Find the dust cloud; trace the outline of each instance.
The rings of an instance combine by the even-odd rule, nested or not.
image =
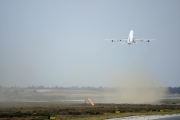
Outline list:
[[[136,51],[128,49],[127,48],[128,56],[124,57],[123,53],[121,59],[119,59],[119,61],[123,61],[124,59],[124,64],[117,64],[117,66],[113,71],[109,71],[109,76],[108,78],[109,82],[109,86],[115,87],[116,89],[109,95],[105,95],[105,98],[106,102],[115,103],[123,103],[142,104],[146,104],[159,103],[165,96],[168,90],[167,89],[166,84],[162,82],[161,78],[157,77],[158,75],[155,73],[154,68],[156,67],[154,63],[153,63],[155,55],[154,50],[152,49],[148,46],[144,46],[143,50]],[[138,46],[134,46],[134,47],[138,49]],[[151,55],[151,57],[148,56]]]
[[[138,73],[137,71],[131,72],[130,70],[129,75],[127,71],[119,71],[116,75],[115,73],[113,77],[112,75],[110,80],[111,82],[110,84],[114,87],[116,87],[115,91],[112,92],[109,96],[105,96],[105,98],[106,102],[115,103],[119,103],[138,104],[148,104],[159,103],[162,98],[164,98],[167,92],[167,87],[163,87],[165,86],[157,80],[159,79],[157,79],[151,75],[150,75],[143,73]]]

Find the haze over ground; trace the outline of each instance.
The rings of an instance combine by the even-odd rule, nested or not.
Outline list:
[[[93,86],[97,87],[102,86],[104,87],[109,86],[129,86],[126,84],[145,83],[141,86],[147,85],[154,86],[180,86],[180,65],[179,63],[180,59],[179,48],[180,41],[178,37],[180,34],[180,13],[180,1],[176,0],[154,0],[148,1],[138,0],[134,1],[126,0],[116,0],[112,1],[106,0],[97,0],[59,1],[50,1],[46,0],[40,1],[28,1],[18,0],[14,1],[6,0],[0,0],[0,7],[0,85],[7,86],[37,86],[41,85],[46,86]],[[126,38],[132,28],[135,33],[135,37],[142,38],[155,38],[156,40],[150,43],[143,43],[130,45],[115,43],[109,41],[105,41],[105,38]]]

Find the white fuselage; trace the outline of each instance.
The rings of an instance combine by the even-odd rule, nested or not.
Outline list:
[[[129,34],[127,43],[130,44],[134,42],[134,31],[132,29]]]

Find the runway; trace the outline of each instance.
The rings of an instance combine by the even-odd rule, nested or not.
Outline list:
[[[179,120],[180,118],[180,114],[175,114],[171,115],[149,115],[145,116],[147,115],[139,116],[133,116],[120,118],[106,119],[107,120]]]

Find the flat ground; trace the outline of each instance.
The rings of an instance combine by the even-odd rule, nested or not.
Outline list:
[[[20,120],[24,119],[33,120],[41,120],[48,119],[48,117],[52,115],[56,117],[56,120],[102,120],[108,118],[122,117],[126,116],[139,115],[162,114],[169,114],[180,113],[180,94],[170,94],[163,98],[160,103],[148,104],[112,104],[107,102],[105,98],[109,98],[110,101],[116,99],[112,95],[113,91],[89,90],[74,90],[42,89],[34,89],[12,88],[9,89],[5,88],[1,88],[0,93],[0,120],[5,120],[9,119]],[[92,100],[96,105],[92,107],[88,102],[87,104],[86,98],[92,98]]]
[[[52,115],[56,116],[56,120],[72,120],[70,119],[76,120],[83,119],[81,120],[88,119],[96,119],[94,120],[101,119],[110,118],[127,116],[147,114],[167,114],[180,113],[180,105],[159,105],[139,104],[97,104],[93,107],[92,107],[88,104],[67,104],[49,103],[45,102],[41,103],[33,102],[24,103],[14,102],[6,102],[2,103],[1,101],[0,106],[1,104],[0,113],[0,120],[9,119],[18,119],[16,120],[23,119],[27,119],[31,120],[36,119],[48,119],[48,117]]]

